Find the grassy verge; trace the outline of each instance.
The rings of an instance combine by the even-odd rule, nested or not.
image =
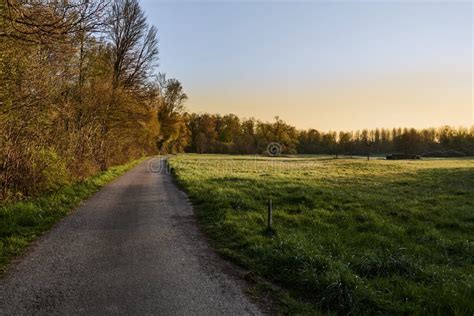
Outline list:
[[[0,275],[4,273],[8,263],[12,258],[21,254],[29,244],[42,234],[50,229],[55,223],[66,215],[83,200],[87,198],[104,186],[144,160],[146,158],[142,158],[123,165],[113,167],[106,171],[93,176],[84,181],[66,186],[55,192],[27,201],[22,201],[0,206]]]
[[[210,155],[180,155],[169,160],[179,182],[188,192],[204,229],[215,242],[219,252],[246,267],[256,275],[271,280],[283,288],[284,292],[264,288],[255,290],[279,297],[282,312],[308,314],[322,312],[369,314],[472,314],[474,310],[473,292],[474,278],[474,249],[473,245],[474,215],[474,159],[427,159],[419,161],[396,161],[353,159],[334,159],[326,157],[264,158]],[[265,230],[267,201],[271,198],[274,206],[274,234]]]

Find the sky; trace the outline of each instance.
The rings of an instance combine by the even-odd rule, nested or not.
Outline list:
[[[473,28],[474,6],[472,2],[424,1],[313,1],[309,2],[243,1],[187,1],[169,1],[141,0],[142,5],[150,23],[158,27],[160,62],[157,70],[181,81],[189,97],[187,110],[198,113],[232,113],[242,117],[272,121],[276,115],[300,129],[314,128],[322,130],[348,130],[382,127],[436,127],[444,125],[469,126],[474,125],[473,86]]]

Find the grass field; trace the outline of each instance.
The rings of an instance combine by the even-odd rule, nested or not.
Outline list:
[[[408,161],[395,161],[355,159],[334,159],[330,157],[259,158],[247,156],[180,155],[170,159],[170,164],[179,182],[187,191],[195,207],[202,226],[213,240],[218,251],[244,266],[256,274],[274,282],[286,290],[280,309],[285,312],[390,313],[416,313],[473,314],[474,256],[473,240],[474,224],[474,159],[459,159]],[[267,200],[272,198],[274,209],[274,233],[265,229]]]
[[[55,192],[50,193],[34,199],[7,204],[0,205],[0,275],[5,272],[7,264],[12,258],[21,254],[32,241],[48,230],[58,221],[66,215],[83,200],[87,198],[97,191],[102,187],[132,168],[145,159],[139,159],[123,165],[110,168],[109,170],[100,173],[81,182],[72,184],[62,188]]]

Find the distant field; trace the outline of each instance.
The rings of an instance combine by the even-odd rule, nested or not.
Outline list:
[[[308,312],[321,311],[367,313],[432,313],[473,314],[474,258],[473,236],[474,228],[474,159],[439,159],[415,161],[395,161],[355,159],[334,159],[330,157],[258,158],[249,156],[179,155],[169,160],[178,180],[187,191],[196,208],[201,224],[214,241],[218,250],[257,274],[271,280],[289,291],[281,308],[294,312]],[[274,235],[265,230],[267,201],[271,197],[274,207]]]

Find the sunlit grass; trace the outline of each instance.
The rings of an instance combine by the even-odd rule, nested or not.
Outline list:
[[[474,188],[474,159],[439,159],[415,161],[393,161],[322,157],[267,158],[243,156],[194,155],[181,155],[171,159],[170,163],[178,180],[185,188],[194,204],[203,227],[216,243],[217,250],[253,271],[287,288],[292,299],[306,305],[286,307],[288,311],[313,311],[318,310],[348,313],[449,313],[472,314],[474,307],[472,299],[473,274]],[[273,202],[275,234],[269,236],[265,230],[267,202],[270,198]]]

